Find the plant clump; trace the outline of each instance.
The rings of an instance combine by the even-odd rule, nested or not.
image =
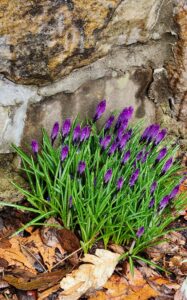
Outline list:
[[[31,207],[15,204],[14,207],[35,212],[37,216],[30,224],[37,224],[41,220],[52,216],[60,219],[64,227],[73,231],[79,236],[83,250],[87,252],[96,241],[102,240],[106,248],[110,242],[126,247],[126,253],[131,259],[136,258],[138,254],[147,247],[159,242],[161,237],[168,231],[168,225],[178,217],[180,210],[184,208],[185,198],[183,194],[178,195],[180,182],[184,179],[177,174],[180,169],[180,163],[175,160],[177,147],[165,141],[167,131],[156,124],[151,124],[142,132],[142,121],[131,127],[130,123],[133,113],[133,107],[126,107],[120,113],[111,115],[100,130],[97,129],[97,122],[105,112],[106,102],[105,99],[98,104],[94,117],[83,126],[77,119],[72,123],[70,119],[66,119],[61,126],[56,122],[49,136],[44,129],[42,144],[33,139],[31,146],[33,154],[29,155],[15,145],[13,147],[22,159],[23,170],[27,176],[30,187],[30,191],[25,190],[18,187],[25,196]]]

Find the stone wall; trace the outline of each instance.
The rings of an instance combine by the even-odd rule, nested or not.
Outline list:
[[[31,142],[31,138],[40,138],[40,128],[44,127],[50,130],[55,120],[61,121],[67,116],[73,118],[79,114],[82,118],[93,115],[97,102],[106,97],[108,106],[107,114],[114,109],[119,109],[127,105],[133,105],[135,109],[135,119],[144,118],[147,123],[156,121],[167,127],[172,135],[177,136],[183,148],[187,147],[187,41],[187,0],[56,0],[41,0],[37,1],[13,0],[0,0],[0,153],[7,153],[12,151],[10,144],[24,145]]]

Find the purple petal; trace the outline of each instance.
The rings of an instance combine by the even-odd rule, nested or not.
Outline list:
[[[171,158],[167,160],[164,166],[163,166],[161,174],[163,175],[164,174],[169,170],[172,165],[173,161],[173,160],[172,156]]]
[[[147,151],[143,156],[141,162],[144,163],[145,163],[150,152],[151,151]]]
[[[136,182],[138,178],[140,170],[139,172],[139,168],[138,170],[137,168],[131,176],[129,182],[130,187],[134,186],[134,185]]]
[[[171,199],[175,198],[179,191],[180,187],[180,185],[178,185],[174,187],[169,196],[170,196],[170,200]]]
[[[156,199],[152,198],[149,204],[149,208],[152,208],[153,207],[155,203],[155,200]]]
[[[119,149],[122,150],[123,150],[123,149],[125,146],[128,140],[128,133],[125,133],[122,137],[119,142]]]
[[[108,119],[105,124],[104,130],[105,134],[111,127],[115,118],[114,114],[113,116],[112,114]]]
[[[105,184],[109,182],[111,178],[112,174],[112,169],[108,169],[105,174],[104,176],[104,180]]]
[[[69,134],[71,127],[71,120],[70,119],[66,119],[63,124],[62,127],[62,136],[65,137]]]
[[[91,129],[89,126],[86,126],[82,129],[80,137],[80,142],[82,142],[88,139],[90,135]]]
[[[125,152],[123,157],[121,163],[124,164],[129,160],[130,156],[130,150],[126,151],[128,152]]]
[[[156,159],[156,163],[160,162],[166,155],[167,153],[167,148],[165,148],[167,147],[163,148],[160,150]]]
[[[81,133],[81,129],[80,124],[76,124],[78,125],[74,128],[73,135],[73,142],[76,143],[77,143],[80,137]]]
[[[93,119],[93,122],[95,122],[101,117],[104,112],[106,108],[106,100],[101,101],[97,106],[96,111],[96,112]]]
[[[60,158],[62,162],[65,160],[68,155],[69,149],[69,148],[67,145],[63,147],[61,151],[61,157]]]
[[[129,121],[132,116],[134,110],[133,107],[129,106],[131,107],[127,107],[123,109],[121,113],[120,113],[115,126],[115,130],[117,130],[125,120]]]
[[[166,129],[162,129],[157,135],[155,139],[154,144],[157,145],[164,139],[167,133],[167,130]]]
[[[164,197],[163,198],[160,203],[159,206],[160,209],[164,209],[168,204],[170,200],[170,196],[168,195]]]
[[[137,237],[139,238],[143,235],[145,230],[144,227],[145,226],[143,226],[139,228],[136,234]]]
[[[136,159],[137,161],[141,159],[143,155],[143,151],[141,151],[137,154]]]
[[[53,144],[58,135],[59,131],[59,123],[57,122],[55,122],[51,133],[51,140],[52,144]]]
[[[117,190],[121,190],[123,185],[124,181],[123,177],[120,177],[117,181]]]
[[[105,150],[108,146],[109,145],[111,140],[111,136],[109,135],[106,136],[102,139],[100,143],[103,150]]]
[[[81,176],[82,173],[84,173],[86,167],[86,163],[84,161],[80,161],[78,165],[78,172]]]
[[[158,182],[154,181],[151,186],[150,191],[150,192],[152,196],[155,191],[157,187],[157,183]]]
[[[110,148],[108,152],[108,154],[109,156],[114,154],[117,148],[118,148],[118,144],[119,143],[115,142],[110,146]]]
[[[39,150],[39,148],[37,140],[32,140],[31,144],[32,150],[34,154],[37,154]]]

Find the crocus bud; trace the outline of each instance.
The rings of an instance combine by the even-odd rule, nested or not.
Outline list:
[[[114,154],[118,146],[118,142],[114,142],[110,147],[109,151],[108,152],[109,157],[110,156]]]
[[[111,127],[115,118],[114,115],[111,115],[106,122],[104,128],[104,129],[105,134]]]
[[[67,145],[63,147],[61,151],[61,157],[60,158],[62,162],[67,158],[69,150],[69,148]]]
[[[125,152],[123,157],[121,163],[124,164],[129,160],[130,156],[130,151],[128,150],[129,151]]]
[[[148,133],[147,134],[147,143],[150,143],[151,142],[154,137],[155,139],[155,135],[156,137],[159,131],[160,127],[158,124],[152,124],[149,129]]]
[[[166,156],[167,152],[167,148],[165,147],[166,148],[162,148],[159,152],[157,157],[155,163],[156,164],[159,162]]]
[[[117,189],[118,191],[121,190],[123,185],[124,181],[123,177],[120,177],[117,181]]]
[[[115,130],[117,130],[125,120],[129,121],[129,120],[132,116],[134,110],[133,107],[129,106],[131,107],[128,107],[124,108],[120,114],[119,115],[115,126]]]
[[[169,196],[170,196],[170,199],[176,198],[174,197],[178,194],[180,187],[180,185],[178,185],[174,187]]]
[[[106,136],[102,139],[100,143],[103,150],[105,150],[108,146],[109,145],[111,140],[111,136],[109,135]]]
[[[62,127],[62,135],[64,138],[69,134],[71,127],[71,120],[70,119],[66,119],[63,124]]]
[[[170,200],[170,196],[168,195],[164,197],[163,198],[160,203],[159,206],[160,209],[164,209],[168,204]]]
[[[123,150],[123,149],[125,146],[128,140],[128,133],[125,133],[122,137],[120,141],[119,142],[119,149],[122,150]]]
[[[172,156],[170,159],[168,159],[162,169],[161,174],[162,175],[163,175],[169,170],[172,165],[173,161],[173,160]]]
[[[76,124],[78,125],[74,128],[73,133],[73,143],[77,143],[79,140],[81,133],[81,129],[80,124]]]
[[[147,140],[148,134],[151,126],[149,126],[146,128],[145,129],[140,139],[140,142],[143,141]]]
[[[157,183],[158,182],[154,181],[151,186],[150,191],[151,195],[153,195],[157,187]]]
[[[143,152],[144,151],[141,151],[137,154],[136,159],[138,161],[142,158]]]
[[[93,119],[93,122],[96,122],[99,118],[100,120],[100,118],[104,112],[106,108],[106,100],[101,101],[97,106],[96,111],[96,112]]]
[[[153,207],[155,203],[155,200],[156,199],[152,198],[149,204],[149,208],[152,208]]]
[[[54,142],[58,135],[59,129],[59,123],[57,122],[55,122],[51,133],[51,142],[53,146]]]
[[[80,137],[80,142],[82,142],[88,139],[90,135],[91,130],[89,126],[86,126],[82,129]]]
[[[147,151],[147,153],[146,151],[141,160],[142,163],[145,163],[150,152],[151,151]]]
[[[143,226],[139,228],[136,234],[137,237],[139,238],[143,235],[145,230],[144,227],[145,226]]]
[[[84,161],[80,161],[78,165],[78,172],[81,176],[82,173],[84,173],[86,167],[86,163]]]
[[[112,169],[108,169],[105,174],[104,177],[104,183],[107,184],[110,180],[112,176]]]
[[[39,148],[37,140],[32,140],[31,144],[32,150],[35,155],[38,153]]]
[[[131,176],[129,182],[130,187],[134,186],[134,185],[136,182],[138,178],[140,170],[139,172],[139,168],[138,170],[137,168]]]
[[[166,129],[162,129],[157,135],[155,139],[154,144],[157,145],[164,139],[167,133],[167,130]]]

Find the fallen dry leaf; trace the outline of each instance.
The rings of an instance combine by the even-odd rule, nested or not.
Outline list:
[[[113,300],[111,299],[118,300],[147,300],[151,298],[151,297],[155,297],[159,295],[159,293],[155,290],[148,284],[146,282],[143,278],[138,276],[138,279],[135,279],[135,281],[131,280],[131,285],[129,285],[128,281],[124,278],[117,275],[113,275],[107,282],[104,286],[104,288],[108,290],[104,291],[97,291],[94,295],[89,297],[88,299],[91,300]],[[138,286],[135,285],[138,283]],[[133,277],[136,278],[136,276]]]
[[[112,274],[118,262],[120,255],[103,249],[97,249],[95,255],[86,254],[82,260],[85,264],[80,265],[78,269],[73,271],[73,272],[62,279],[60,285],[63,291],[60,295],[59,299],[64,300],[74,300],[79,299],[82,295],[91,290],[94,290],[100,288],[105,284],[108,279]]]
[[[38,300],[42,300],[47,299],[47,297],[56,292],[60,288],[60,284],[55,284],[57,285],[54,285],[48,289],[47,289],[44,291],[40,293],[39,292],[38,299]]]
[[[17,277],[12,275],[5,275],[3,279],[11,285],[15,287],[20,290],[26,290],[24,291],[31,290],[40,290],[38,291],[44,290],[54,285],[62,279],[70,270],[71,269],[63,269],[65,270],[54,271],[56,272],[44,273],[42,274],[31,278],[27,278],[27,281],[25,277],[20,277],[22,276]]]
[[[48,246],[43,243],[40,233],[40,230],[38,229],[32,232],[31,228],[31,232],[30,236],[26,237],[16,236],[9,239],[2,239],[0,242],[0,258],[4,258],[0,262],[7,266],[12,266],[17,267],[24,270],[28,270],[34,274],[37,274],[37,271],[41,272],[46,271],[51,271],[54,265],[61,261],[64,256],[65,251],[60,244],[57,239],[53,242],[52,246]],[[45,229],[50,231],[50,228]],[[58,250],[58,255],[55,254]]]

